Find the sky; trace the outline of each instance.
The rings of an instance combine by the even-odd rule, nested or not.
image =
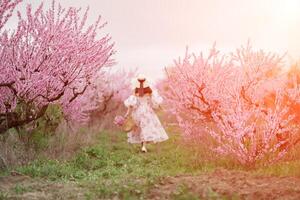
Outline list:
[[[268,50],[282,54],[287,53],[287,62],[296,62],[300,57],[300,0],[56,0],[65,7],[72,6],[85,8],[90,7],[88,23],[93,23],[100,14],[104,20],[108,22],[107,26],[103,29],[104,33],[110,34],[115,44],[116,53],[114,57],[117,62],[115,68],[132,69],[138,68],[138,71],[155,80],[162,78],[164,74],[163,68],[173,64],[173,60],[184,56],[187,46],[189,47],[189,51],[198,54],[201,52],[208,52],[215,41],[220,50],[225,52],[232,51],[236,48],[246,44],[249,39],[255,49],[261,49]],[[35,0],[25,0],[17,9],[24,13],[26,3],[32,3],[34,8],[43,1]],[[9,22],[8,26],[14,28],[17,19],[13,17]],[[45,0],[46,7],[50,4],[51,0]]]

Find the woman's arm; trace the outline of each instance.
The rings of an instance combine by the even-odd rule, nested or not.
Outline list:
[[[163,101],[163,98],[158,94],[157,90],[153,90],[153,92],[151,96],[152,108],[155,109],[161,109],[161,105]]]
[[[126,118],[130,115],[132,111],[134,106],[136,105],[137,101],[136,97],[134,95],[130,95],[124,102],[124,105],[128,108],[126,113],[124,117]]]
[[[130,115],[132,110],[132,106],[129,106],[126,113],[124,117],[126,118]]]

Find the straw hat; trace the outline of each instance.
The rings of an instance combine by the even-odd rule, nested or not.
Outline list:
[[[150,87],[150,80],[147,78],[146,77],[144,74],[139,74],[138,76],[132,79],[131,84],[132,89],[138,88],[140,87],[140,83],[139,80],[145,80],[143,84],[144,88],[146,87]]]

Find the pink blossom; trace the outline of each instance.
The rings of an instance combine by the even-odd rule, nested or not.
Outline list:
[[[0,9],[0,31],[11,16],[14,10],[17,5],[23,1],[21,0],[1,0]]]
[[[120,126],[124,125],[125,119],[123,116],[117,115],[119,116],[116,116],[114,120],[114,124],[118,125],[116,126]]]

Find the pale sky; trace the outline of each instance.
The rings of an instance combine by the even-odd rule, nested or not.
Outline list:
[[[300,59],[300,0],[56,0],[64,6],[72,6],[85,8],[90,5],[89,20],[92,23],[100,14],[108,24],[103,30],[105,33],[109,33],[115,43],[117,67],[126,69],[139,68],[140,72],[153,79],[161,78],[163,74],[162,69],[166,66],[172,64],[174,59],[184,55],[186,46],[189,46],[190,51],[197,54],[202,51],[207,52],[215,41],[221,50],[228,51],[245,44],[249,38],[256,49],[262,49],[274,51],[280,53],[288,52],[288,59],[293,61]],[[35,7],[42,1],[36,0],[24,0],[23,6],[31,2]],[[13,27],[15,23],[14,18],[9,21],[9,26]],[[51,0],[45,0],[46,4],[50,4]],[[20,5],[18,9],[24,10]]]

